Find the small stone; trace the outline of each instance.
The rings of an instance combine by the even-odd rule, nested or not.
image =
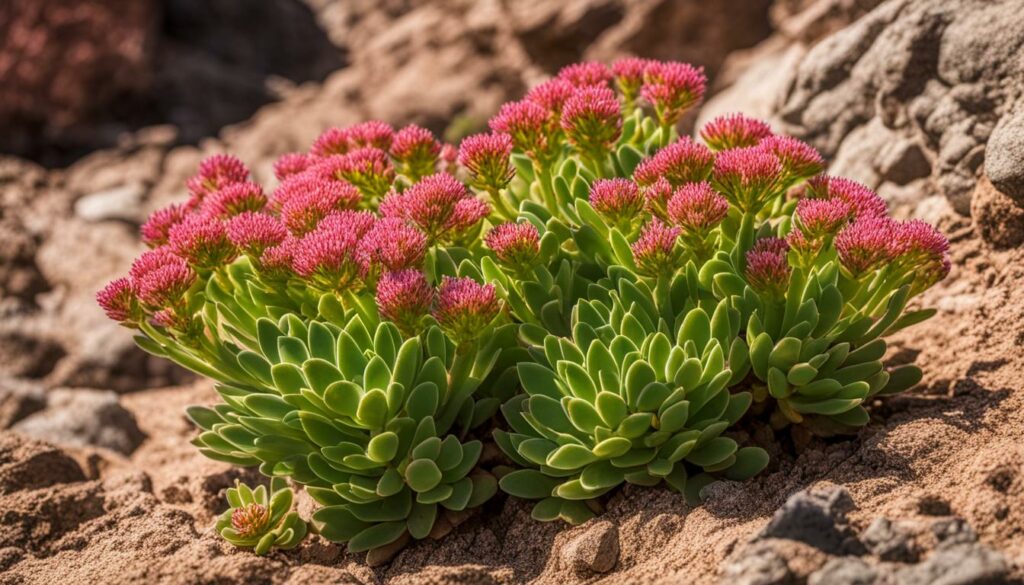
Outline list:
[[[977,585],[1005,582],[1009,569],[1005,557],[1000,553],[978,543],[970,543],[941,547],[926,561],[900,570],[895,573],[895,585]]]
[[[785,585],[791,583],[793,579],[793,575],[785,559],[772,547],[758,544],[743,551],[739,557],[724,567],[722,583],[727,583],[731,585]]]
[[[1021,205],[1024,205],[1024,108],[1019,108],[1014,112],[1003,116],[994,128],[987,144],[984,163],[985,171],[995,188]]]
[[[885,518],[876,518],[861,535],[861,540],[871,553],[886,561],[903,562],[916,562],[918,557],[912,537],[899,523],[895,524]]]
[[[410,536],[408,532],[404,532],[403,535],[393,542],[383,546],[369,550],[366,557],[366,564],[371,567],[379,567],[389,562],[400,552],[404,549],[410,540]]]
[[[862,548],[856,540],[846,521],[846,513],[854,508],[855,504],[846,489],[841,487],[832,487],[821,490],[797,492],[788,499],[758,536],[757,539],[778,538],[800,541],[831,554],[841,554],[845,552],[855,552]]]
[[[822,568],[811,575],[807,580],[807,585],[874,585],[878,579],[878,572],[864,561],[856,557],[841,557],[830,559]]]
[[[598,521],[588,527],[584,533],[572,539],[563,547],[561,555],[563,565],[572,569],[578,573],[596,572],[603,573],[610,571],[618,562],[619,550],[618,528],[611,521]]]
[[[971,214],[977,233],[987,242],[997,249],[1004,249],[1016,247],[1024,243],[1024,208],[993,185],[988,178],[984,177],[978,182],[971,199]]]
[[[133,452],[146,437],[138,427],[134,415],[121,406],[116,393],[109,391],[78,389],[60,389],[50,392],[48,408],[34,414],[16,424],[12,429],[26,435],[71,446],[96,446],[106,448],[127,455]]]
[[[109,220],[121,220],[135,223],[141,220],[142,212],[141,207],[144,195],[144,188],[139,184],[133,183],[85,195],[76,201],[74,207],[75,214],[82,219],[93,222]]]
[[[932,524],[931,530],[939,543],[939,547],[946,546],[950,546],[958,544],[967,544],[977,542],[977,535],[973,528],[963,518],[948,518],[939,520]]]

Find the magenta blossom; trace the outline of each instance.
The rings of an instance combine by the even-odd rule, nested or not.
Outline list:
[[[713,189],[709,183],[705,182],[686,184],[675,191],[667,207],[668,216],[674,224],[682,228],[685,233],[703,236],[723,221],[728,213],[729,206],[728,201]]]
[[[299,237],[316,229],[322,219],[334,212],[356,208],[362,199],[358,190],[347,182],[304,177],[304,181],[293,183],[289,182],[289,188],[295,190],[282,193],[279,213],[281,219],[290,232]]]
[[[398,131],[395,135],[391,145],[391,155],[398,163],[403,174],[415,181],[421,177],[435,172],[442,146],[430,131],[415,125],[410,125]]]
[[[680,228],[671,227],[657,220],[652,220],[644,229],[639,238],[631,247],[636,265],[640,274],[653,277],[667,277],[674,273],[679,267],[681,250],[676,245],[681,232]]]
[[[544,152],[547,148],[546,125],[548,118],[548,111],[542,106],[534,102],[525,100],[503,104],[497,115],[490,120],[489,125],[494,132],[508,134],[516,147],[525,152],[534,155]]]
[[[184,259],[192,266],[199,270],[211,270],[225,266],[237,257],[238,251],[229,239],[223,222],[206,216],[190,216],[180,223],[172,227],[169,232],[169,244],[174,253]]]
[[[441,173],[426,177],[410,187],[403,194],[390,194],[381,205],[380,212],[387,217],[399,217],[412,223],[425,234],[431,244],[464,236],[466,231],[476,226],[489,212],[487,204],[473,197],[462,183],[450,175]]]
[[[408,269],[395,272],[389,272],[382,275],[377,285],[376,300],[381,317],[396,324],[403,334],[410,336],[416,335],[420,330],[423,319],[429,312],[435,296],[434,288],[430,286],[422,272],[412,269]]]
[[[205,158],[200,164],[198,173],[188,180],[187,186],[190,193],[197,202],[202,202],[206,197],[228,185],[247,181],[249,176],[249,170],[239,159],[233,156],[224,154],[219,154]]]
[[[495,192],[507,186],[514,176],[515,171],[510,161],[513,146],[512,139],[506,134],[477,134],[465,138],[460,145],[458,159],[460,163],[469,170],[471,177],[471,184],[479,189]]]
[[[824,175],[819,175],[810,179],[806,184],[808,197],[823,199],[840,199],[848,204],[852,214],[852,218],[863,219],[887,216],[887,206],[885,201],[869,188],[855,181],[849,179]]]
[[[210,195],[203,201],[201,209],[203,213],[219,219],[226,219],[247,211],[254,212],[260,211],[267,205],[267,199],[260,185],[252,182],[243,182],[229,185]]]
[[[151,248],[155,248],[167,244],[170,228],[181,222],[192,212],[192,208],[187,204],[171,204],[152,213],[140,229],[140,234],[144,243]]]
[[[362,288],[368,271],[368,265],[363,255],[358,253],[358,243],[360,239],[358,213],[354,212],[345,212],[332,216],[332,221],[325,220],[317,229],[301,238],[293,250],[293,268],[296,273],[305,279],[313,286],[325,292],[339,293]]]
[[[703,181],[710,175],[714,164],[714,154],[705,146],[687,137],[684,137],[662,149],[651,157],[641,162],[634,171],[633,179],[641,186],[648,187],[655,183],[661,178],[665,178],[675,188],[687,183]]]
[[[809,178],[822,172],[824,168],[824,161],[820,154],[811,146],[795,138],[784,136],[773,135],[762,140],[760,146],[774,153],[780,162],[786,182],[790,184]]]
[[[277,159],[273,166],[273,171],[276,178],[280,181],[303,172],[309,168],[313,163],[313,158],[304,153],[286,153]]]
[[[703,126],[700,131],[700,136],[713,151],[721,151],[729,149],[757,146],[762,140],[772,135],[772,130],[766,122],[737,113],[717,117]]]
[[[544,108],[557,120],[560,116],[566,102],[576,89],[572,82],[560,78],[554,78],[537,85],[525,95],[525,100],[538,104]]]
[[[527,221],[520,223],[506,223],[497,225],[489,231],[485,238],[485,243],[494,253],[500,263],[515,271],[525,272],[533,268],[539,260],[539,234],[536,227]]]
[[[227,224],[227,231],[229,239],[240,251],[253,258],[259,259],[264,251],[283,242],[289,236],[288,231],[282,222],[277,218],[266,214],[254,212],[244,212],[231,219]]]
[[[454,278],[445,276],[439,290],[437,304],[433,311],[433,315],[447,335],[459,345],[472,341],[480,337],[499,313],[501,306],[492,285],[482,285],[469,278]]]
[[[387,273],[412,268],[417,269],[422,266],[427,250],[427,239],[422,233],[402,219],[395,217],[387,217],[377,221],[368,231],[359,244],[360,251],[371,264],[379,266]]]
[[[833,236],[844,226],[851,217],[850,205],[841,199],[810,199],[806,198],[800,200],[797,205],[795,215],[799,228],[809,237],[818,239]]]
[[[566,66],[561,69],[558,74],[558,78],[566,81],[579,88],[596,86],[603,87],[607,87],[613,76],[611,71],[605,64],[598,62],[583,62]]]
[[[633,57],[626,57],[614,61],[611,68],[617,85],[627,104],[632,104],[639,94],[644,78],[644,73],[648,67],[656,66],[657,62],[652,60]]]
[[[730,149],[719,153],[714,162],[712,181],[715,187],[734,205],[745,213],[756,213],[772,197],[778,194],[780,187],[779,179],[782,167],[778,159],[771,151],[759,146]]]
[[[773,237],[758,239],[746,255],[746,269],[745,273],[748,284],[756,291],[776,299],[783,298],[788,287],[792,270],[788,262],[787,255],[789,247],[785,240]]]
[[[561,118],[561,126],[569,141],[581,152],[593,157],[603,157],[612,147],[621,134],[622,122],[622,115],[618,100],[612,90],[603,86],[589,86],[578,90],[566,101]]]
[[[897,241],[897,223],[887,217],[859,219],[841,231],[835,240],[835,245],[841,264],[855,279],[884,266],[895,259],[899,251]]]
[[[96,294],[96,299],[108,318],[123,324],[135,323],[140,317],[137,304],[137,293],[136,286],[130,278],[118,278],[108,284]]]
[[[171,263],[162,266],[145,274],[137,283],[137,294],[139,299],[150,308],[155,310],[174,307],[180,303],[187,292],[196,281],[197,277],[194,271],[186,265],[179,263]]]
[[[655,62],[645,68],[643,85],[641,89],[641,96],[654,107],[656,115],[662,126],[675,125],[685,112],[703,100],[707,81],[702,68],[683,63],[673,62]]]
[[[629,227],[640,219],[640,214],[645,205],[645,199],[636,183],[625,178],[614,178],[612,179],[596,179],[592,185],[589,200],[590,204],[597,212],[614,225],[628,231]]]

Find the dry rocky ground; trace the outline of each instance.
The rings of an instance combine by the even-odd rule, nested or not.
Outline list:
[[[51,76],[15,77],[4,58],[34,45],[22,41],[50,34],[41,13],[71,32],[82,15],[53,0],[54,12],[1,13],[0,84],[12,96],[13,79],[32,84],[62,115],[41,120],[36,111],[0,107],[0,120],[21,132],[2,148],[60,167],[47,168],[14,156],[0,158],[0,425],[0,500],[0,584],[97,583],[501,583],[959,584],[1024,582],[1024,190],[1024,11],[1019,0],[793,0],[704,3],[663,0],[575,0],[570,2],[275,0],[243,12],[239,0],[146,2],[109,37],[80,36],[78,49],[47,46],[46,60],[113,51],[130,59],[93,61],[87,75],[134,82],[103,95],[48,86]],[[134,349],[128,333],[107,322],[91,299],[94,290],[125,269],[140,247],[134,231],[147,212],[182,196],[184,181],[204,153],[231,149],[266,179],[273,156],[305,145],[325,126],[376,117],[397,124],[413,121],[455,137],[480,125],[497,106],[567,62],[626,54],[689,60],[706,65],[717,85],[698,118],[739,110],[769,118],[777,128],[811,141],[828,157],[832,171],[875,186],[900,214],[935,221],[952,240],[954,271],[919,302],[940,309],[935,318],[893,339],[891,362],[916,360],[926,372],[921,384],[906,394],[872,405],[872,422],[856,436],[826,439],[754,431],[754,438],[774,451],[770,469],[749,483],[715,483],[704,506],[690,507],[668,490],[627,488],[609,497],[606,514],[580,527],[535,523],[522,503],[500,496],[441,541],[416,542],[379,567],[313,535],[296,550],[259,557],[231,548],[211,530],[228,485],[253,473],[202,459],[188,443],[194,432],[182,414],[185,405],[213,401],[211,386]],[[92,21],[100,22],[120,3],[96,0]],[[122,49],[139,34],[144,40],[135,54]],[[254,39],[256,30],[278,39],[276,46]],[[144,87],[134,87],[136,71],[148,72]]]

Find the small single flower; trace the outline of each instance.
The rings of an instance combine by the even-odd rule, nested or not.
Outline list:
[[[576,90],[576,86],[564,79],[556,77],[537,85],[526,94],[525,100],[535,103],[546,109],[555,120],[559,119],[565,103]]]
[[[774,153],[781,165],[786,181],[790,183],[809,178],[821,173],[824,168],[824,161],[820,154],[811,146],[795,138],[784,136],[773,135],[765,138],[760,142],[760,146]]]
[[[258,260],[267,249],[281,244],[289,235],[288,230],[278,218],[263,213],[251,212],[243,212],[227,222],[227,231],[229,239],[241,252]]]
[[[598,86],[606,88],[613,77],[612,71],[607,66],[602,63],[593,61],[573,64],[563,67],[558,74],[558,78],[562,79],[569,82],[579,88]]]
[[[246,538],[261,534],[266,531],[269,526],[270,520],[270,509],[266,506],[256,503],[250,503],[239,508],[235,508],[231,514],[230,522],[232,527],[239,537]]]
[[[460,163],[469,170],[471,177],[471,185],[479,189],[495,192],[507,186],[514,176],[515,170],[510,161],[513,145],[512,139],[506,134],[493,134],[478,134],[467,137],[461,142],[458,158]]]
[[[152,213],[140,229],[141,238],[146,245],[153,248],[167,244],[169,231],[171,227],[181,222],[192,212],[192,208],[187,204],[171,204]]]
[[[680,228],[669,226],[657,220],[653,220],[645,227],[638,240],[631,245],[636,265],[640,274],[646,276],[657,277],[670,276],[678,269],[680,261],[681,251],[677,244],[681,232]]]
[[[746,255],[746,269],[745,273],[747,282],[755,291],[766,294],[777,299],[784,297],[792,271],[787,258],[789,247],[785,240],[773,237],[758,239]]]
[[[206,216],[191,216],[182,222],[172,227],[169,233],[169,244],[174,253],[184,259],[191,265],[200,270],[208,270],[225,266],[237,257],[238,251],[229,239],[223,222]]]
[[[321,178],[344,181],[354,186],[367,197],[381,197],[390,190],[395,177],[395,171],[386,152],[378,148],[372,147],[363,147],[351,151],[344,155],[337,155],[326,158],[313,169],[314,173]]]
[[[674,194],[674,190],[670,182],[664,176],[658,176],[656,180],[648,186],[642,188],[646,202],[646,208],[651,214],[664,222],[669,222],[668,209],[668,204]]]
[[[506,223],[497,225],[489,231],[485,238],[485,245],[492,250],[500,263],[516,271],[524,272],[533,268],[539,260],[539,234],[535,226],[527,221],[520,223]]]
[[[489,125],[492,131],[509,135],[515,147],[529,154],[536,154],[545,151],[547,147],[546,134],[545,130],[549,115],[546,108],[532,101],[523,101],[505,103],[500,109],[498,114],[490,120]]]
[[[275,176],[279,181],[283,181],[289,177],[296,175],[305,171],[313,164],[313,160],[311,156],[304,153],[287,153],[279,157],[273,166],[273,171]]]
[[[638,96],[644,80],[644,74],[647,68],[658,63],[652,60],[633,57],[626,57],[614,61],[611,67],[616,84],[623,96],[625,103],[632,104]]]
[[[667,209],[668,215],[674,224],[682,228],[685,233],[692,234],[705,235],[724,220],[728,212],[729,206],[728,201],[713,189],[709,183],[705,182],[687,184],[676,190],[669,201]]]
[[[636,183],[628,179],[620,178],[594,180],[588,200],[593,208],[613,225],[626,229],[640,218],[640,214],[645,205],[645,199]]]
[[[634,171],[633,178],[640,186],[649,187],[662,178],[666,178],[673,188],[692,182],[699,182],[707,179],[712,170],[715,160],[714,154],[705,146],[686,136],[662,149],[649,158],[641,162]]]
[[[199,166],[198,173],[188,180],[187,187],[192,196],[197,202],[201,202],[209,195],[228,185],[247,181],[249,176],[249,170],[239,159],[233,156],[224,154],[218,154],[204,159]]]
[[[644,84],[641,89],[641,96],[654,107],[657,118],[663,126],[675,125],[685,112],[703,100],[707,80],[702,68],[679,62],[654,62],[644,69]]]
[[[415,181],[421,177],[434,173],[442,146],[430,131],[415,125],[409,125],[397,132],[394,136],[391,146],[390,154],[398,163],[402,173]]]
[[[394,217],[387,217],[376,221],[359,243],[359,250],[371,264],[381,266],[386,273],[421,267],[427,251],[427,241],[423,233],[408,224],[405,220]]]
[[[421,271],[413,269],[407,269],[396,272],[389,272],[382,275],[377,285],[376,299],[379,312],[383,318],[396,324],[403,333],[408,336],[415,335],[420,330],[423,319],[429,312],[434,299],[435,291],[429,284]]]
[[[170,263],[146,273],[137,283],[137,296],[146,305],[155,310],[170,308],[178,305],[197,278],[196,273],[184,263]]]
[[[730,202],[745,213],[756,213],[773,196],[777,194],[780,187],[779,180],[782,167],[777,157],[767,149],[758,146],[731,149],[720,152],[715,159],[712,176],[712,183]]]
[[[203,201],[201,209],[203,213],[219,219],[227,219],[244,212],[259,212],[267,205],[267,198],[259,184],[248,182],[230,184],[210,195]]]
[[[482,285],[470,278],[454,278],[445,276],[439,290],[437,304],[433,311],[433,315],[447,335],[458,345],[473,341],[483,334],[488,324],[495,319],[501,308],[493,285]]]
[[[796,208],[795,216],[800,229],[810,238],[819,239],[833,236],[847,223],[851,216],[850,205],[841,199],[818,199],[804,198],[799,201]]]
[[[346,182],[313,177],[302,177],[301,181],[289,181],[275,192],[275,199],[280,205],[279,211],[281,220],[291,233],[297,236],[301,236],[316,229],[322,219],[334,212],[353,209],[357,207],[362,200],[362,196],[356,188]]]
[[[897,246],[897,223],[887,217],[880,217],[856,220],[840,232],[835,240],[835,246],[842,266],[855,278],[882,267],[895,259],[899,250]]]
[[[622,124],[622,115],[620,105],[613,91],[607,87],[594,85],[579,89],[567,100],[563,109],[560,124],[568,139],[580,152],[597,157],[602,156],[609,151],[621,134]]]
[[[138,320],[140,316],[137,303],[137,293],[136,286],[130,278],[118,278],[108,284],[96,294],[96,299],[108,318],[123,324],[130,324]]]
[[[807,197],[822,199],[840,199],[849,205],[852,215],[851,219],[866,219],[876,217],[882,217],[887,215],[887,206],[884,200],[869,188],[855,181],[849,179],[824,175],[818,175],[810,179],[806,185]]]
[[[739,148],[756,146],[764,139],[772,135],[772,130],[766,122],[737,113],[720,116],[705,124],[700,131],[700,136],[709,147],[716,152],[734,148]]]

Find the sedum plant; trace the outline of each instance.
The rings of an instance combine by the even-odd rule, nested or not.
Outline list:
[[[256,555],[264,555],[273,548],[285,550],[295,548],[307,535],[307,524],[292,510],[293,492],[287,488],[283,479],[273,478],[269,494],[266,486],[260,485],[254,490],[237,480],[235,487],[227,490],[225,494],[230,507],[218,518],[215,529],[222,537],[236,547],[252,548]]]
[[[670,485],[694,500],[709,480],[749,478],[768,464],[764,449],[745,443],[735,428],[766,422],[779,432],[794,424],[820,434],[848,433],[867,423],[872,399],[906,390],[922,377],[915,365],[885,368],[886,336],[930,317],[934,310],[914,307],[914,299],[949,271],[948,241],[930,225],[889,218],[884,201],[862,184],[822,174],[825,162],[812,147],[740,114],[717,117],[693,137],[678,135],[677,122],[704,97],[704,72],[689,65],[628,58],[612,64],[574,64],[499,110],[486,132],[465,138],[458,148],[440,143],[426,129],[373,122],[326,130],[306,152],[285,155],[273,166],[278,185],[267,192],[234,156],[207,158],[188,184],[189,200],[155,212],[140,230],[149,250],[97,296],[108,316],[138,331],[138,345],[215,381],[221,403],[188,410],[201,431],[194,443],[208,457],[295,480],[322,506],[312,518],[314,530],[357,551],[393,547],[409,538],[437,537],[501,487],[513,495],[537,500],[534,517],[581,522],[600,509],[598,498],[622,483]],[[512,463],[485,469],[480,456],[491,436]]]

